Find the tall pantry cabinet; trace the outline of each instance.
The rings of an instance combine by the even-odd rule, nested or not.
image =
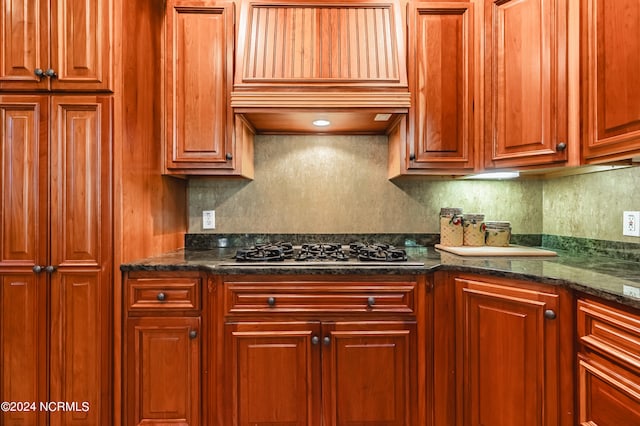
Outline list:
[[[113,269],[112,236],[112,130],[113,100],[110,94],[112,55],[112,0],[89,0],[72,2],[61,0],[31,1],[1,0],[0,18],[0,184],[0,400],[30,404],[0,414],[0,425],[94,425],[111,423],[111,297]],[[69,403],[66,409],[46,410],[39,403],[48,401]]]

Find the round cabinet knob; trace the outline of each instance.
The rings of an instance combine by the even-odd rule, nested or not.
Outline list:
[[[323,338],[323,343],[325,346],[329,346],[331,341],[330,337],[327,336]]]
[[[545,318],[548,319],[552,320],[556,318],[556,313],[552,310],[545,310],[544,315]]]
[[[556,149],[559,152],[564,151],[566,149],[567,145],[565,142],[561,142],[557,144]]]
[[[41,78],[45,77],[45,72],[41,68],[37,68],[34,70],[34,74],[38,77]]]
[[[196,330],[192,330],[189,332],[189,336],[191,339],[195,339],[197,337],[198,333]]]
[[[320,340],[318,336],[313,336],[311,340],[311,342],[313,345],[317,345],[318,344]]]
[[[44,268],[43,267],[39,265],[35,265],[32,269],[34,273],[40,273],[42,272]]]
[[[225,159],[229,161],[233,159],[233,155],[230,153],[226,153],[225,158],[227,158]]]
[[[166,299],[166,294],[162,292],[159,292],[156,297],[158,301],[165,301]]]
[[[409,157],[410,160],[413,161],[417,158],[416,157],[414,153],[411,153]]]
[[[368,307],[370,307],[370,308],[374,306],[376,302],[375,297],[371,297],[373,296],[369,297],[368,296],[367,303]]]
[[[276,303],[276,299],[273,297],[269,297],[267,300],[267,304],[270,306],[274,306]]]
[[[48,78],[53,78],[57,77],[57,75],[55,71],[53,69],[49,68],[44,72],[45,76],[50,77]]]
[[[45,267],[45,272],[49,273],[50,274],[56,271],[57,268],[55,266],[49,265]]]

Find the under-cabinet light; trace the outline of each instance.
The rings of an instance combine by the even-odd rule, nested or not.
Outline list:
[[[519,178],[519,171],[503,171],[501,172],[490,172],[477,174],[473,175],[465,176],[464,179],[480,179],[493,180],[510,179]]]

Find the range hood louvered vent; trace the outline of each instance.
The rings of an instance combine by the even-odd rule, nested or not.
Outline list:
[[[322,132],[335,133],[384,133],[399,114],[406,114],[410,103],[406,72],[406,63],[401,15],[397,1],[369,1],[327,2],[291,1],[285,2],[244,0],[241,6],[234,87],[231,97],[231,105],[236,113],[243,114],[261,133],[319,133],[311,124],[312,119],[323,118],[332,122],[332,126]],[[381,114],[389,114],[389,120],[374,120]]]

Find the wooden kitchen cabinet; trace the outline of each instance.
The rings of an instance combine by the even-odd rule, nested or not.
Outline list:
[[[165,173],[179,175],[235,175],[247,177],[253,177],[253,129],[242,117],[233,115],[230,106],[230,95],[233,82],[234,28],[234,6],[233,2],[213,1],[169,0],[166,5],[165,34],[165,90],[164,115],[166,120],[165,129],[164,155]]]
[[[575,161],[578,141],[569,140],[568,90],[569,74],[569,40],[575,40],[571,32],[576,30],[569,13],[577,10],[566,0],[508,0],[504,1],[484,0],[484,135],[484,168],[508,168],[513,167],[578,165],[568,162]]]
[[[582,154],[586,163],[594,163],[631,158],[640,154],[640,84],[637,77],[637,71],[640,67],[640,28],[637,24],[640,14],[640,4],[632,0],[621,0],[605,2],[604,0],[584,0],[580,2],[581,8],[581,36],[582,128]]]
[[[205,276],[198,272],[129,272],[124,277],[125,293],[125,332],[123,356],[125,376],[123,390],[125,425],[163,425],[168,424],[201,425],[202,393],[203,372],[201,364],[203,349],[203,338],[201,293],[206,282]]]
[[[580,425],[603,426],[628,426],[640,424],[640,316],[637,311],[622,308],[591,297],[582,297],[577,300],[578,373],[578,389],[577,396]]]
[[[111,327],[110,299],[111,263],[111,98],[91,96],[0,96],[1,177],[0,245],[0,338],[2,374],[0,378],[0,393],[3,401],[74,401],[89,403],[89,411],[72,412],[58,411],[48,413],[41,411],[1,413],[3,425],[78,425],[110,423],[111,361],[110,333]]]
[[[344,279],[323,277],[289,278],[272,276],[256,277],[230,277],[224,281],[224,322],[225,348],[224,363],[228,368],[223,393],[227,409],[225,425],[264,425],[271,424],[312,425],[349,425],[353,424],[400,425],[425,425],[425,379],[418,373],[426,368],[425,348],[417,345],[426,327],[425,305],[424,278],[407,277],[366,279],[362,277]]]
[[[2,32],[0,39],[0,90],[40,91],[38,90],[69,91],[112,91],[113,41],[112,0],[83,0],[77,1],[53,0],[1,0],[0,25]]]
[[[478,425],[511,426],[515,424],[537,426],[544,424],[569,426],[574,424],[573,405],[573,355],[571,295],[563,289],[521,281],[482,276],[439,273],[436,277],[434,293],[434,325],[439,331],[434,333],[434,388],[438,390],[434,395],[435,425]]]
[[[470,2],[450,2],[444,3],[408,2],[407,27],[408,52],[409,85],[412,96],[412,106],[408,115],[407,136],[399,139],[390,136],[390,150],[397,151],[389,154],[397,174],[428,173],[464,174],[471,172],[479,165],[476,159],[478,142],[475,127],[474,106],[477,96],[475,89],[479,77],[476,56],[477,39],[474,21],[474,4]]]

